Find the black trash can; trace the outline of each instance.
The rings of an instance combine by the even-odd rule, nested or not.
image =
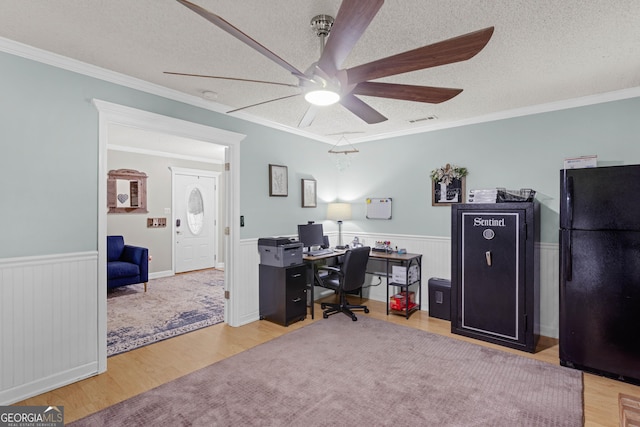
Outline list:
[[[446,320],[450,320],[451,306],[450,308],[451,282],[452,281],[445,279],[433,277],[428,280],[429,306],[429,316]]]

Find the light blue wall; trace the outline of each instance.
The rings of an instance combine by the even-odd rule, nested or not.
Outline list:
[[[71,252],[96,248],[95,237],[97,224],[96,203],[97,176],[96,172],[97,158],[97,114],[84,93],[83,78],[51,67],[46,67],[3,54],[0,58],[0,123],[2,153],[0,157],[0,223],[2,227],[2,242],[0,256],[14,256]]]
[[[272,140],[281,140],[285,134],[230,117],[37,62],[5,53],[0,53],[0,223],[2,227],[0,258],[70,253],[97,250],[98,126],[98,112],[90,101],[95,98],[139,109],[249,135],[245,141],[269,145]],[[246,188],[249,194],[256,194],[261,183],[243,179],[249,183]],[[250,151],[244,150],[250,158]]]
[[[0,52],[0,223],[2,227],[0,258],[86,251],[97,249],[97,199],[98,114],[90,100],[95,98],[248,135],[241,144],[241,214],[245,216],[246,225],[241,231],[241,238],[295,234],[295,224],[324,219],[327,201],[338,198],[355,202],[354,220],[344,223],[345,230],[440,236],[449,236],[449,208],[431,206],[429,171],[448,162],[468,167],[467,188],[505,186],[510,188],[531,187],[537,190],[542,204],[542,241],[557,242],[558,174],[564,157],[597,153],[601,164],[640,164],[639,124],[640,98],[444,130],[358,145],[359,153],[351,157],[352,165],[342,173],[333,166],[328,145],[205,110]],[[289,173],[289,197],[268,197],[268,163],[287,165]],[[393,197],[393,220],[364,220],[364,201],[366,197]],[[301,208],[301,178],[312,178],[318,181],[318,208]],[[335,224],[326,222],[327,230],[335,229]]]
[[[341,173],[332,165],[327,144],[302,143],[292,137],[274,141],[269,145],[254,141],[244,145],[242,210],[247,218],[247,228],[242,237],[295,234],[295,224],[324,219],[327,202],[338,198],[354,202],[353,220],[344,222],[343,230],[434,236],[450,236],[450,207],[431,207],[431,183],[428,172],[449,162],[468,168],[467,189],[505,187],[510,189],[533,188],[541,204],[542,242],[557,242],[558,219],[559,173],[565,157],[597,154],[600,166],[640,163],[640,97],[612,102],[454,128],[355,145],[360,152],[350,156],[351,166]],[[267,172],[268,162],[289,166],[289,198],[268,197]],[[365,201],[367,197],[393,197],[392,220],[365,220]],[[319,201],[317,209],[301,209],[300,181],[302,177],[317,179]],[[251,181],[261,182],[257,193],[251,193]],[[335,223],[325,222],[325,230],[335,230]]]

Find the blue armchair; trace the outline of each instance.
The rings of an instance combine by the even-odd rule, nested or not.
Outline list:
[[[144,283],[144,290],[146,293],[148,278],[148,249],[136,246],[125,245],[123,236],[107,236],[107,289],[139,283]]]

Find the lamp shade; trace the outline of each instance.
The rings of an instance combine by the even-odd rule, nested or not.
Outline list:
[[[329,203],[327,210],[327,219],[331,220],[340,221],[347,220],[351,219],[351,204],[347,203]]]

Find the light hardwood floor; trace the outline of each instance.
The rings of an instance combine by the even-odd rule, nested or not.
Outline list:
[[[267,321],[258,321],[236,328],[223,324],[216,325],[109,358],[107,372],[23,401],[16,405],[57,405],[64,406],[66,422],[71,422],[104,408],[250,348],[317,321],[322,321],[320,307],[316,303],[315,320],[307,319],[285,328]],[[619,425],[618,393],[623,393],[640,397],[640,387],[590,374],[584,374],[585,426],[603,426],[610,427]],[[357,316],[368,316],[467,341],[558,365],[558,349],[557,340],[542,338],[535,355],[451,334],[449,322],[429,317],[427,312],[416,312],[408,319],[394,315],[387,316],[384,302],[366,301],[371,311],[368,315],[362,313]],[[346,322],[352,321],[345,317]]]

